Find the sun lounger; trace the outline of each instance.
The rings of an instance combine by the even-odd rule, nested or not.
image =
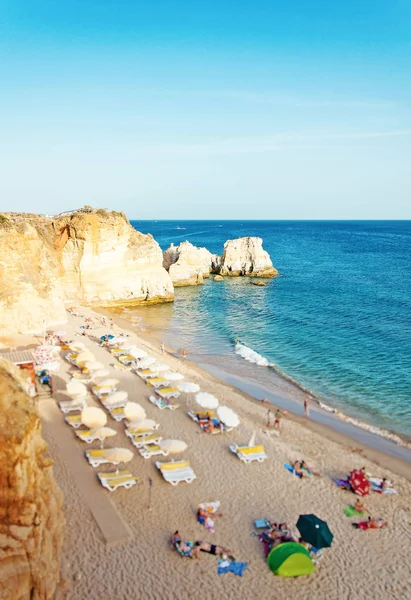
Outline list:
[[[238,456],[239,459],[248,464],[255,461],[262,462],[268,458],[266,454],[262,445],[254,446],[251,447],[245,446],[230,445],[230,450]]]
[[[92,385],[91,390],[99,399],[103,399],[104,397],[113,393],[117,390],[117,386],[112,386],[110,387],[106,386]]]
[[[136,363],[137,359],[134,356],[126,354],[118,357],[119,362],[122,364],[129,365],[133,363]]]
[[[138,478],[133,476],[132,474],[126,471],[121,471],[118,473],[97,473],[97,475],[103,487],[104,487],[110,491],[114,491],[120,487],[125,487],[127,490],[137,483]]]
[[[107,463],[115,465],[119,464],[119,461],[113,461],[108,459],[106,455],[107,449],[94,449],[85,451],[85,455],[88,461],[93,467],[97,467],[102,464]]]
[[[158,388],[162,386],[166,386],[169,385],[169,381],[164,378],[158,377],[154,377],[156,378],[151,378],[146,380],[146,382],[156,388]]]
[[[64,419],[68,424],[74,428],[79,428],[82,424],[81,418],[81,414],[78,414],[74,415],[69,415],[64,418]]]
[[[109,405],[107,406],[105,405],[111,417],[118,422],[126,418],[126,416],[124,412],[124,405],[122,406],[114,407]]]
[[[110,354],[116,357],[123,355],[125,355],[129,352],[125,349],[119,348],[117,347],[113,347],[115,348],[110,348]]]
[[[143,379],[146,380],[150,378],[156,378],[158,374],[156,371],[152,371],[151,369],[138,370],[138,367],[136,371],[135,369],[136,374]]]
[[[78,354],[73,352],[68,352],[65,356],[65,358],[70,364],[75,365],[76,365],[76,361]]]
[[[195,412],[194,410],[189,410],[187,414],[191,419],[197,423],[201,420],[201,416],[205,419],[209,418],[207,417],[214,418],[214,411],[212,410]]]
[[[220,421],[216,419],[212,410],[197,413],[193,410],[189,410],[187,414],[194,421],[199,424],[202,430],[208,433],[213,434],[218,434],[232,431],[233,427],[228,427]],[[211,418],[213,422],[214,427],[207,430],[203,425],[205,425],[209,422],[209,418]]]
[[[159,445],[153,444],[149,444],[141,447],[139,450],[140,455],[144,457],[146,459],[153,457],[151,456],[161,455],[168,456],[168,452],[162,449]]]
[[[77,411],[81,411],[86,405],[86,396],[82,398],[69,401],[63,401],[59,403],[60,410],[64,413],[66,414],[70,412]]]
[[[160,425],[157,423],[152,427],[148,428],[148,427],[139,428],[130,426],[126,427],[126,435],[128,431],[130,433],[133,435],[137,435],[144,434],[144,435],[153,433],[153,432],[158,430]]]
[[[156,406],[161,410],[166,409],[174,410],[180,407],[178,406],[180,405],[169,404],[165,402],[160,398],[155,397],[150,395],[149,400],[149,401]]]
[[[150,432],[150,434],[139,434],[141,435],[132,434],[126,429],[126,434],[129,438],[132,444],[138,449],[150,444],[157,444],[163,439],[160,435]]]
[[[157,391],[157,392],[161,397],[166,399],[177,398],[180,396],[180,391],[176,388],[169,387],[167,388],[162,388],[162,389]]]
[[[88,429],[83,430],[77,429],[75,431],[76,436],[83,441],[84,441],[89,444],[95,441],[102,441],[102,438],[97,436],[91,435],[91,431],[92,430]]]
[[[156,466],[161,472],[165,480],[169,483],[174,486],[181,482],[191,483],[196,477],[194,472],[190,465],[189,461],[182,460],[180,461],[156,462]]]
[[[92,373],[87,374],[79,371],[75,371],[77,372],[72,373],[72,378],[85,384],[87,384],[91,382],[93,378],[93,377]]]

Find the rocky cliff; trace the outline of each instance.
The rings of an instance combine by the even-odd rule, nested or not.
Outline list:
[[[14,332],[42,331],[44,318],[48,327],[65,322],[64,300],[71,300],[91,305],[110,306],[127,303],[134,304],[169,301],[173,299],[173,285],[170,277],[162,265],[162,251],[151,235],[144,235],[134,230],[123,213],[100,210],[80,210],[54,219],[32,215],[10,214],[0,218],[0,328],[3,334]]]
[[[224,245],[224,250],[220,260],[219,271],[219,275],[234,276],[267,277],[272,277],[278,275],[278,271],[273,267],[270,256],[263,248],[262,243],[262,239],[257,237],[243,237],[232,240],[228,240]]]
[[[169,273],[175,287],[202,284],[205,278],[209,278],[212,267],[213,256],[206,248],[193,246],[190,242],[186,241],[176,246],[172,245],[163,253],[163,266]]]
[[[56,586],[59,580],[60,562],[63,528],[62,495],[53,478],[52,471],[52,461],[43,456],[47,447],[41,436],[40,429],[40,421],[33,400],[26,394],[19,369],[10,363],[0,359],[0,600],[48,600],[53,598]]]

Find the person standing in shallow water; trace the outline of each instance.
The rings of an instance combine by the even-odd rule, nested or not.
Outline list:
[[[306,417],[309,417],[309,404],[308,399],[306,396],[304,399],[304,412]]]

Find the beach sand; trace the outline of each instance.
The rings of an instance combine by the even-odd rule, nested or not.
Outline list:
[[[206,435],[187,415],[187,409],[194,406],[194,399],[182,394],[176,411],[161,411],[147,401],[151,389],[133,373],[114,370],[115,359],[94,341],[85,337],[75,337],[84,319],[69,316],[68,339],[82,340],[120,382],[118,389],[127,390],[129,398],[143,404],[148,416],[159,422],[163,438],[176,438],[186,441],[189,447],[182,456],[189,459],[198,478],[192,483],[173,487],[164,481],[155,466],[156,457],[146,460],[138,455],[127,465],[131,472],[141,477],[140,483],[129,490],[121,489],[111,494],[96,483],[95,469],[89,466],[89,481],[76,467],[85,450],[100,444],[87,445],[79,441],[59,413],[40,402],[44,436],[49,445],[49,454],[55,460],[54,475],[64,494],[66,523],[62,577],[57,598],[71,600],[204,599],[274,598],[280,600],[314,598],[321,600],[401,599],[411,596],[411,565],[409,557],[411,537],[411,483],[401,474],[410,476],[410,466],[367,450],[341,435],[334,435],[301,419],[283,418],[281,436],[267,436],[260,431],[266,423],[267,404],[252,401],[244,394],[191,363],[168,354],[162,355],[158,344],[138,337],[130,328],[130,340],[185,376],[185,380],[198,383],[202,390],[213,394],[239,414],[242,424],[233,432],[221,435]],[[254,520],[268,517],[275,521],[286,521],[293,529],[299,515],[313,513],[327,521],[335,539],[311,576],[292,579],[276,578],[268,569],[261,544],[252,536]],[[345,505],[355,502],[355,496],[338,488],[331,479],[363,466],[374,475],[391,477],[398,492],[397,497],[373,494],[365,499],[372,516],[388,519],[388,528],[365,532],[355,530],[343,512]],[[229,574],[217,575],[217,559],[205,553],[199,561],[182,558],[170,546],[170,536],[177,528],[185,540],[199,539],[229,547],[237,559],[250,563],[242,578]],[[247,444],[253,432],[257,432],[257,443],[264,445],[268,458],[264,463],[246,465],[228,450],[231,443]],[[197,503],[220,499],[223,518],[216,521],[216,534],[211,534],[195,520]],[[125,541],[108,545],[99,523],[106,518],[126,526],[131,537]],[[302,458],[323,475],[299,480],[284,469],[283,463]],[[69,378],[70,365],[62,360],[62,367],[53,379],[55,400],[63,399],[61,392]],[[132,447],[124,433],[124,425],[109,418],[108,425],[118,430],[118,435],[108,440],[106,447]],[[79,307],[80,314],[97,316],[91,309]],[[149,478],[153,481],[151,505],[149,509]],[[69,444],[73,446],[71,459],[66,458]],[[391,460],[396,473],[387,468]],[[98,401],[91,399],[90,404],[98,406]]]

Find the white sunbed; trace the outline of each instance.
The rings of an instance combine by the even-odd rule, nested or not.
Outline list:
[[[81,414],[78,414],[74,415],[69,415],[64,418],[65,421],[72,427],[76,429],[83,425],[82,421],[81,420]]]
[[[128,489],[135,485],[139,479],[127,471],[118,471],[120,472],[106,473],[96,473],[103,487],[107,489],[112,492],[116,490],[120,487],[124,487]]]
[[[127,431],[126,430],[126,434],[130,439],[131,443],[138,449],[151,444],[157,444],[163,439],[160,435],[152,432],[148,435],[134,435]]]
[[[73,352],[68,352],[65,356],[64,358],[71,364],[77,366],[76,363],[76,361],[78,354]]]
[[[249,464],[254,461],[261,462],[268,458],[262,445],[254,446],[250,447],[246,446],[231,445],[229,447],[231,451],[237,455],[239,459],[247,464]]]
[[[113,393],[117,390],[117,387],[115,386],[108,387],[104,386],[93,385],[91,388],[92,393],[97,396],[100,400],[106,398],[104,397]]]
[[[99,436],[91,435],[92,431],[89,429],[82,430],[80,429],[76,429],[74,433],[75,433],[77,437],[88,444],[98,440],[98,441],[102,441],[106,438],[102,438]]]
[[[167,482],[174,486],[181,482],[191,483],[196,477],[194,472],[190,465],[189,461],[182,460],[180,461],[156,462],[156,466],[160,471]]]
[[[86,405],[86,396],[85,396],[81,398],[68,401],[63,401],[59,403],[60,410],[65,414],[75,411],[81,411]]]
[[[178,388],[172,387],[166,387],[157,391],[157,394],[161,396],[161,397],[165,399],[178,398],[181,394]]]
[[[150,378],[155,378],[159,375],[158,374],[156,371],[152,371],[151,369],[138,370],[138,367],[135,371],[136,374],[141,378],[145,380],[149,379]]]
[[[92,449],[85,451],[85,455],[88,461],[93,467],[97,467],[105,463],[116,465],[120,463],[120,461],[114,461],[109,459],[106,454],[108,449]],[[116,451],[119,448],[115,448]],[[109,449],[112,450],[114,449]]]
[[[180,407],[179,406],[179,405],[172,404],[168,404],[161,399],[154,396],[149,396],[149,401],[156,406],[161,410],[167,409],[174,410]]]
[[[201,429],[205,432],[205,430],[201,423],[201,419],[198,418],[198,415],[203,415],[205,419],[208,414],[210,418],[215,419],[214,411],[211,410],[199,412],[196,412],[190,409],[187,413],[190,418],[195,422],[199,424]],[[232,431],[233,429],[232,427],[228,427],[219,420],[219,426],[215,425],[213,429],[206,433],[214,434],[227,433]]]
[[[140,455],[144,457],[146,459],[153,457],[151,456],[161,455],[168,456],[168,452],[166,450],[162,450],[160,446],[156,444],[150,443],[150,444],[142,446],[139,450]]]
[[[124,405],[126,404],[124,404],[120,406],[105,405],[111,417],[118,422],[119,422],[127,417],[126,416],[124,412]]]

